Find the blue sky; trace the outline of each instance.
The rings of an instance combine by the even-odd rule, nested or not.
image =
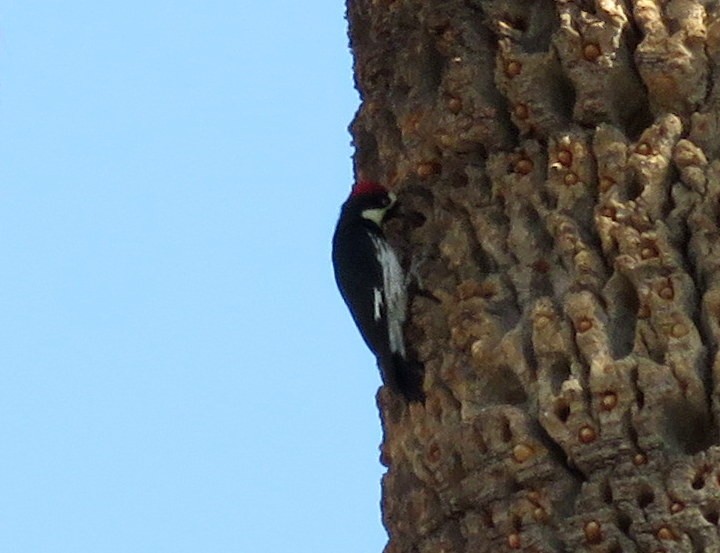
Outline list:
[[[335,289],[329,260],[330,238],[338,210],[352,182],[350,138],[346,129],[356,108],[342,1],[289,2],[159,1],[0,0],[0,479],[0,551],[30,553],[199,552],[380,552],[386,540],[380,520],[379,422],[373,397],[380,378]]]

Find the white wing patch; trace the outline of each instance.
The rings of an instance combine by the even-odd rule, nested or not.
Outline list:
[[[384,302],[382,290],[378,288],[374,288],[373,291],[374,312],[373,313],[374,320],[377,321],[382,317],[382,312],[384,308]]]
[[[394,252],[384,240],[372,235],[372,240],[378,253],[378,257],[383,269],[383,283],[384,297],[382,291],[375,289],[375,318],[378,319],[379,309],[385,306],[387,318],[390,350],[405,357],[405,351],[403,335],[403,325],[406,318],[406,305],[407,301],[405,285],[405,276],[397,257]],[[379,291],[381,298],[379,303],[377,298]]]

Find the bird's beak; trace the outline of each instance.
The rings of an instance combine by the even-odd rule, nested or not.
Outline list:
[[[397,215],[399,210],[397,199],[396,195],[393,193],[389,193],[389,197],[391,202],[386,209],[385,214],[385,219],[391,218]]]

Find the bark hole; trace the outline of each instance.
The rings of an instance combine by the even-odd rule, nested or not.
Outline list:
[[[604,293],[608,307],[609,321],[608,325],[610,345],[614,359],[622,359],[633,351],[636,336],[637,314],[640,306],[638,296],[635,288],[628,278],[619,273],[615,273],[606,287]]]

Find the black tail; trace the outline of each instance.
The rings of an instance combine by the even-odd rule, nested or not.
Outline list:
[[[408,402],[424,402],[425,398],[425,394],[423,388],[424,372],[424,368],[422,364],[418,362],[404,359],[398,354],[392,354],[388,360],[384,361],[380,360],[380,367],[384,383],[394,391],[401,394]]]

